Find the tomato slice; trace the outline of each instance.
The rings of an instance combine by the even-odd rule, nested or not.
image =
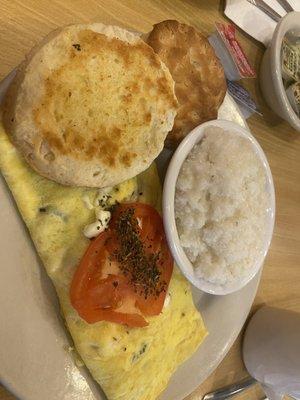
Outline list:
[[[173,260],[166,241],[161,217],[153,207],[142,203],[128,203],[117,206],[114,212],[108,229],[91,242],[75,273],[71,284],[70,293],[71,304],[77,311],[81,317],[89,323],[93,323],[104,320],[134,327],[142,327],[149,324],[144,317],[158,315],[163,307],[167,289],[173,270]],[[132,248],[131,247],[130,237],[126,238],[127,231],[122,235],[121,220],[130,215],[130,220],[125,220],[125,226],[130,225],[129,232],[134,240]]]

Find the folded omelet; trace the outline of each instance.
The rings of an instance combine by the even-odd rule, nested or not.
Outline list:
[[[1,171],[12,192],[21,214],[28,228],[36,248],[55,287],[59,298],[63,315],[67,326],[72,336],[76,349],[96,381],[101,385],[109,400],[154,400],[165,389],[172,374],[182,362],[192,355],[207,334],[201,316],[194,306],[189,285],[183,276],[175,269],[168,289],[169,295],[161,314],[148,319],[149,325],[143,328],[129,328],[125,326],[105,321],[89,324],[82,319],[70,304],[69,293],[70,284],[75,270],[89,243],[82,233],[84,225],[94,221],[94,211],[86,206],[87,202],[92,202],[97,194],[96,189],[63,186],[40,176],[29,167],[8,139],[2,125],[0,125],[0,165]],[[114,198],[120,202],[127,200],[135,193],[141,193],[139,200],[158,207],[160,203],[160,187],[155,164],[138,177],[120,184],[113,192]]]

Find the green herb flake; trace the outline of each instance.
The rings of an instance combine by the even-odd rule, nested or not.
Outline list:
[[[72,45],[77,51],[81,51],[81,47],[80,44],[74,44]]]

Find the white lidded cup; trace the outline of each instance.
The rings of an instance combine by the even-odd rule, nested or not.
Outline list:
[[[273,111],[288,122],[293,128],[300,132],[300,119],[294,110],[287,96],[283,82],[282,77],[281,52],[282,44],[284,36],[290,31],[294,30],[297,31],[300,29],[300,12],[289,12],[278,23],[275,30],[270,44],[264,54],[260,69],[260,85],[264,98]]]
[[[262,386],[269,400],[281,400],[284,395],[288,395],[298,400],[300,400],[300,314],[295,312],[264,306],[256,312],[250,321],[244,336],[243,347],[243,354],[244,362],[248,371]]]

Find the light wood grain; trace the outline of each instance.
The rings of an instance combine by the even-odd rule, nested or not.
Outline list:
[[[105,23],[122,25],[136,30],[148,32],[153,24],[164,19],[174,18],[191,24],[206,34],[213,32],[215,21],[224,21],[222,4],[216,0],[161,0],[128,0],[124,1],[108,0],[72,0],[26,0],[20,1],[0,0],[0,80],[22,61],[25,55],[36,42],[51,30],[62,25],[79,22],[100,21]],[[249,80],[243,83],[251,92],[262,108],[264,117],[252,116],[248,122],[251,129],[266,153],[272,170],[276,189],[277,207],[276,226],[271,248],[266,261],[261,283],[254,303],[253,310],[264,303],[300,312],[300,135],[284,122],[275,117],[267,108],[261,96],[257,80]],[[200,400],[205,393],[212,390],[237,381],[247,375],[241,359],[241,334],[225,359],[212,375],[187,399],[192,400]],[[263,46],[240,33],[240,40],[251,61],[258,70],[263,52]],[[236,399],[260,400],[263,395],[260,388],[256,387]],[[16,399],[0,386],[0,400],[11,400]]]

